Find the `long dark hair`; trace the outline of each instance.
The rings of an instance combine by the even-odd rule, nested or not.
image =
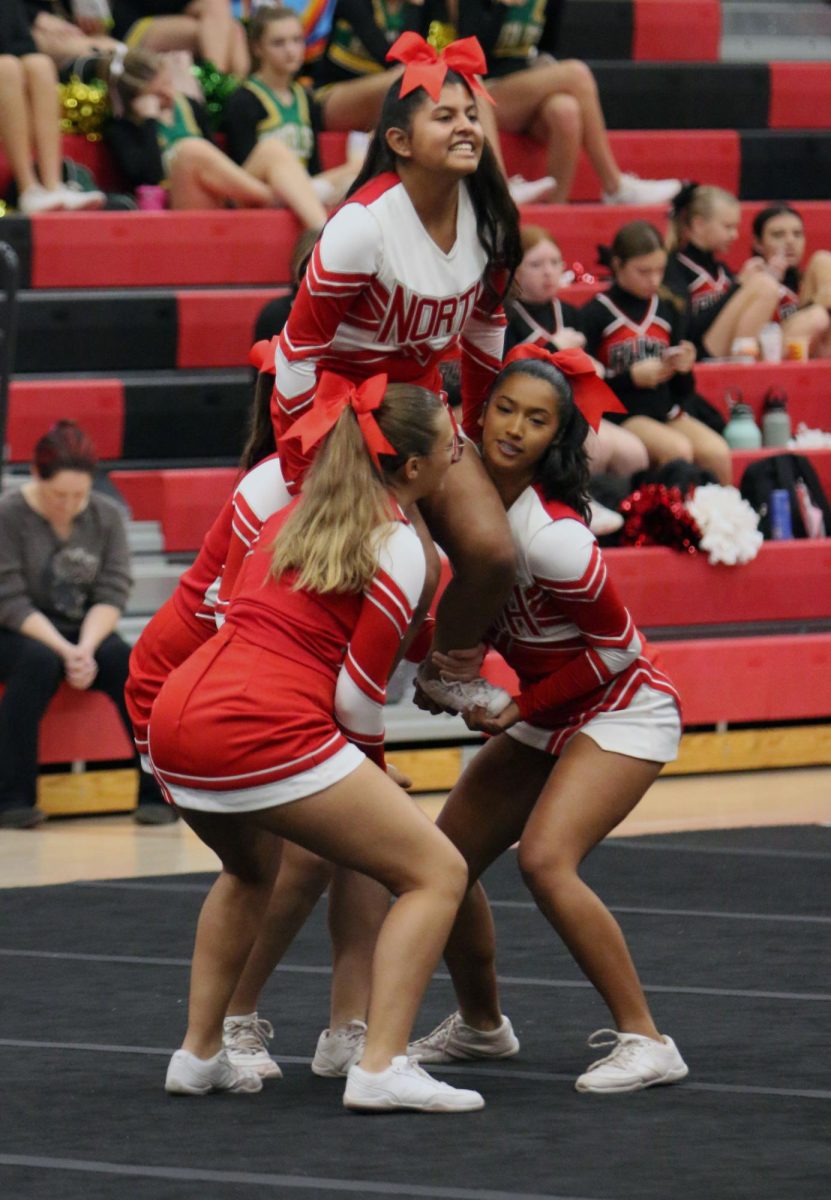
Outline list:
[[[546,499],[558,501],[572,508],[588,523],[590,515],[588,490],[590,471],[585,442],[589,429],[588,422],[575,404],[572,387],[565,375],[552,364],[540,359],[526,359],[510,363],[501,370],[494,383],[490,393],[488,403],[504,381],[521,373],[548,383],[557,398],[557,411],[559,426],[556,436],[536,465],[534,481],[540,485]]]
[[[271,412],[271,399],[275,384],[275,377],[273,373],[260,372],[257,376],[254,391],[254,397],[249,413],[246,442],[240,460],[240,471],[246,473],[264,459],[277,451]]]
[[[465,180],[474,209],[478,238],[488,258],[484,275],[486,287],[484,306],[496,307],[506,295],[515,271],[522,257],[519,229],[519,215],[490,145],[485,140],[480,161],[475,172]],[[398,157],[388,145],[386,135],[389,130],[395,128],[410,132],[414,115],[429,99],[426,92],[420,86],[401,98],[401,78],[392,84],[385,97],[378,123],[372,136],[363,166],[347,194],[347,199],[368,182],[386,172],[397,172]],[[465,80],[454,71],[448,70],[444,84],[460,83],[471,93]]]
[[[754,241],[759,242],[763,234],[766,224],[771,220],[782,215],[793,215],[802,222],[801,214],[788,203],[778,203],[767,207],[758,212],[752,222],[752,233]]]

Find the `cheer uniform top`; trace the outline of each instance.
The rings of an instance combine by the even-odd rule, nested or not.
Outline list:
[[[631,366],[650,357],[660,357],[669,346],[679,344],[682,320],[672,303],[656,295],[647,300],[640,299],[614,283],[609,290],[594,297],[579,313],[579,327],[585,336],[587,353],[599,360],[606,370],[606,381],[627,409],[626,413],[607,413],[604,419],[620,424],[631,416],[642,415],[664,422],[680,415],[685,399],[694,393],[693,373],[678,373],[656,388],[638,387],[632,379]]]
[[[376,531],[377,573],[363,593],[320,593],[292,588],[296,573],[291,571],[276,580],[270,577],[271,548],[294,504],[267,521],[257,545],[243,567],[223,629],[172,674],[160,692],[151,717],[149,742],[154,772],[178,805],[212,811],[249,811],[285,803],[328,787],[355,769],[366,755],[383,769],[383,709],[387,681],[421,593],[425,575],[425,558],[419,539],[399,509],[396,520]]]
[[[779,288],[779,298],[774,318],[778,323],[783,323],[796,313],[800,307],[799,291],[800,287],[800,274],[798,268],[790,267],[786,271]]]
[[[332,215],[315,247],[275,354],[276,382],[272,415],[287,486],[295,492],[308,465],[297,439],[283,437],[287,429],[312,402],[319,370],[330,369],[357,383],[374,374],[387,373],[390,382],[414,382],[439,393],[442,387],[438,363],[460,341],[462,365],[462,398],[465,421],[479,410],[501,363],[505,319],[501,306],[491,310],[484,305],[486,254],[477,235],[475,213],[465,184],[459,186],[456,240],[449,253],[444,253],[427,233],[397,173],[388,172],[368,182]]]
[[[506,331],[504,349],[505,354],[518,345],[535,345],[554,352],[558,349],[551,337],[567,328],[578,329],[579,310],[574,306],[556,297],[552,300],[535,303],[523,300],[510,302],[507,308],[508,325]]]
[[[574,510],[558,501],[546,500],[539,485],[523,491],[507,514],[518,558],[517,578],[509,600],[486,637],[520,677],[520,694],[514,698],[523,720],[506,731],[511,737],[554,755],[560,754],[568,740],[581,730],[593,736],[603,748],[664,762],[676,757],[680,725],[678,696],[670,680],[659,668],[610,579],[595,537]],[[622,740],[615,734],[613,720],[626,732]]]
[[[288,504],[290,499],[283,482],[279,459],[276,453],[263,460],[246,473],[224,505],[205,537],[196,560],[181,577],[174,593],[157,612],[142,632],[131,653],[129,677],[125,689],[125,697],[137,747],[141,755],[147,754],[147,726],[154,701],[169,674],[217,631],[217,626],[221,625],[242,564],[266,520]]]
[[[703,338],[712,323],[739,286],[731,270],[709,252],[689,244],[669,255],[664,278],[664,286],[684,303],[686,312],[685,336],[696,345],[699,357],[707,356],[703,344]]]
[[[284,100],[256,76],[252,76],[232,95],[226,107],[224,119],[228,154],[237,164],[243,164],[259,142],[268,138],[276,137],[289,147],[312,176],[321,173],[315,138],[321,129],[320,109],[310,93],[296,81],[290,85],[290,101]]]
[[[387,52],[401,33],[411,30],[421,33],[424,20],[424,10],[421,5],[404,2],[395,12],[384,0],[338,0],[331,29],[324,53],[314,67],[314,83],[317,88],[324,89],[335,83],[360,78],[388,70],[391,65],[385,61]]]

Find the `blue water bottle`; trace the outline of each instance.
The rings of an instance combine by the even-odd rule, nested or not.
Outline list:
[[[784,540],[793,538],[791,507],[788,489],[773,489],[770,495],[771,536],[772,540]]]

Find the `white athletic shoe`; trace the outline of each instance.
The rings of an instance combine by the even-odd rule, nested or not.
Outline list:
[[[517,206],[538,202],[542,202],[550,199],[556,187],[556,181],[552,176],[547,176],[534,180],[526,180],[522,175],[516,175],[509,178],[508,183],[508,189],[512,199]]]
[[[670,1084],[680,1081],[688,1075],[689,1070],[672,1039],[666,1035],[661,1042],[644,1036],[602,1028],[590,1036],[587,1044],[594,1049],[606,1046],[614,1047],[610,1054],[590,1065],[585,1073],[576,1079],[575,1088],[581,1092],[608,1093],[623,1093],[636,1091],[650,1086]]]
[[[19,210],[23,215],[30,216],[43,212],[58,211],[64,208],[64,197],[62,188],[48,189],[39,184],[34,184],[19,193],[17,204]]]
[[[681,188],[681,181],[676,179],[651,180],[641,179],[636,174],[621,174],[620,185],[615,193],[603,193],[603,202],[607,204],[630,205],[653,205],[669,203]]]
[[[311,1068],[316,1075],[326,1077],[346,1077],[351,1066],[359,1061],[363,1054],[365,1044],[367,1027],[365,1022],[355,1019],[335,1029],[324,1029],[319,1038]]]
[[[106,195],[98,190],[89,191],[82,188],[76,182],[72,181],[62,185],[57,189],[61,196],[61,207],[67,211],[96,210],[100,209],[106,204]]]
[[[165,1084],[165,1091],[173,1095],[205,1095],[212,1092],[225,1091],[236,1093],[253,1093],[262,1090],[262,1077],[251,1071],[244,1071],[231,1064],[223,1049],[210,1059],[203,1060],[180,1048],[173,1054],[168,1067]]]
[[[228,1017],[223,1021],[223,1043],[228,1059],[232,1065],[247,1071],[254,1071],[263,1078],[282,1078],[282,1072],[278,1064],[270,1055],[267,1048],[274,1035],[273,1027],[267,1020],[259,1018],[256,1012],[251,1014]]]
[[[447,1063],[459,1060],[482,1059],[500,1059],[510,1057],[518,1053],[520,1045],[509,1019],[503,1015],[502,1022],[497,1029],[489,1031],[480,1030],[466,1024],[458,1011],[446,1019],[427,1035],[408,1045],[408,1054],[428,1063]]]
[[[484,1098],[476,1091],[454,1088],[447,1084],[436,1080],[418,1066],[417,1061],[402,1055],[393,1058],[390,1067],[379,1073],[370,1073],[355,1064],[350,1068],[343,1099],[344,1107],[354,1110],[372,1111],[409,1110],[442,1113],[475,1111],[484,1108]]]
[[[494,717],[503,711],[512,700],[508,692],[480,677],[469,682],[445,681],[439,678],[428,678],[421,667],[417,674],[418,684],[427,696],[441,706],[460,712],[475,707],[483,707],[489,716]]]
[[[620,530],[624,523],[623,515],[601,504],[593,498],[589,502],[591,512],[590,521],[590,530],[598,537],[607,536]]]

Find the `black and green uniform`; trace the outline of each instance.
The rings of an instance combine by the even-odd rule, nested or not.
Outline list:
[[[395,9],[385,0],[339,0],[335,10],[332,28],[324,55],[315,65],[314,83],[316,87],[324,87],[333,83],[359,78],[387,70],[392,65],[384,60],[388,51],[400,34],[408,30],[425,33],[425,6],[406,1]]]
[[[265,138],[276,137],[290,147],[312,176],[320,172],[316,144],[316,137],[321,127],[319,107],[308,91],[296,81],[290,85],[290,100],[284,100],[255,75],[250,77],[231,97],[226,107],[224,121],[228,153],[239,164],[243,164],[258,143]]]

